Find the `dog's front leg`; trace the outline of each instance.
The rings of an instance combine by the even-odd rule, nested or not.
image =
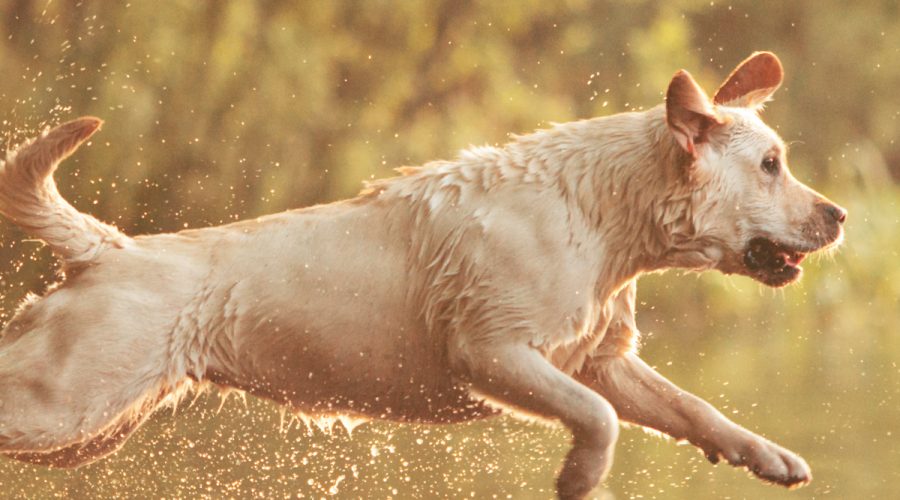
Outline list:
[[[457,353],[460,366],[470,383],[473,393],[504,406],[545,418],[558,420],[572,431],[573,446],[557,479],[557,493],[561,499],[583,499],[607,473],[612,463],[613,447],[618,435],[618,421],[614,409],[604,398],[557,369],[535,349],[527,345],[503,343],[466,348],[464,352]]]
[[[700,448],[711,462],[717,463],[722,457],[732,465],[746,467],[761,479],[790,487],[802,486],[811,480],[810,468],[801,457],[732,422],[705,401],[679,388],[656,372],[633,353],[617,356],[600,356],[590,359],[576,377],[603,396],[613,405],[622,420],[660,431],[679,440],[686,440]]]

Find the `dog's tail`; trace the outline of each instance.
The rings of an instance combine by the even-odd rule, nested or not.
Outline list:
[[[45,241],[69,266],[90,263],[102,250],[111,246],[121,246],[129,239],[114,227],[101,222],[92,216],[78,211],[60,195],[53,179],[53,174],[59,163],[70,155],[100,127],[102,120],[92,117],[83,117],[44,131],[40,136],[21,145],[12,151],[7,152],[6,160],[0,163],[0,212],[6,216],[28,233]]]

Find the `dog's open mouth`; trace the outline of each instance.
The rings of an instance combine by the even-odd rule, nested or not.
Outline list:
[[[743,261],[751,276],[769,286],[776,287],[784,286],[798,279],[802,272],[800,265],[807,253],[773,241],[763,237],[757,237],[750,241],[747,249],[744,253]]]

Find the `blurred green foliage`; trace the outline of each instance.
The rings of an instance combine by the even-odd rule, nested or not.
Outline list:
[[[698,278],[669,274],[641,280],[639,324],[646,333],[644,358],[682,386],[704,396],[736,420],[800,452],[811,462],[816,478],[809,488],[792,493],[763,485],[726,466],[712,467],[695,451],[634,431],[624,432],[606,494],[621,498],[890,498],[900,477],[900,264],[900,186],[900,4],[894,1],[697,2],[684,0],[570,1],[252,1],[82,2],[3,0],[0,4],[0,121],[7,146],[31,135],[42,126],[87,113],[106,119],[105,129],[58,173],[61,192],[77,206],[133,234],[200,227],[354,195],[364,180],[391,175],[391,168],[450,157],[470,144],[503,143],[509,135],[560,122],[658,105],[672,73],[687,67],[711,92],[736,63],[755,50],[773,50],[783,59],[788,77],[764,115],[790,144],[793,173],[848,208],[847,242],[839,253],[809,265],[804,282],[776,293],[743,279],[708,273]],[[299,425],[280,432],[277,409],[265,402],[227,403],[220,413],[215,398],[202,397],[175,416],[163,410],[115,457],[76,471],[57,471],[0,461],[0,497],[324,496],[334,486],[339,497],[386,498],[482,497],[547,498],[568,438],[562,430],[504,419],[446,428],[369,423],[352,434],[307,432]],[[50,254],[2,221],[0,315],[6,320],[27,290],[41,292],[53,279]]]

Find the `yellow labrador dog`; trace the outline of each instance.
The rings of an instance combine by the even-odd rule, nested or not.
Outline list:
[[[772,53],[755,53],[739,65],[710,100],[685,70],[673,75],[665,104],[645,111],[562,124],[515,139],[505,146],[467,149],[457,159],[402,170],[402,176],[376,182],[355,198],[217,227],[133,238],[75,209],[60,196],[51,177],[57,165],[100,127],[100,119],[86,117],[58,126],[10,153],[0,169],[0,211],[26,231],[44,240],[64,262],[65,279],[42,298],[25,303],[6,327],[0,340],[0,453],[17,459],[58,466],[77,466],[114,451],[157,406],[197,381],[243,390],[311,416],[376,418],[407,422],[457,422],[510,412],[558,421],[570,429],[574,440],[557,481],[558,495],[567,499],[585,497],[609,471],[620,420],[651,428],[696,445],[710,460],[745,467],[764,480],[794,487],[810,481],[810,469],[799,456],[733,423],[702,400],[677,388],[636,357],[635,286],[640,274],[672,267],[743,274],[776,288],[797,280],[804,255],[840,243],[845,211],[794,179],[787,169],[784,144],[757,114],[782,81],[782,65]]]

